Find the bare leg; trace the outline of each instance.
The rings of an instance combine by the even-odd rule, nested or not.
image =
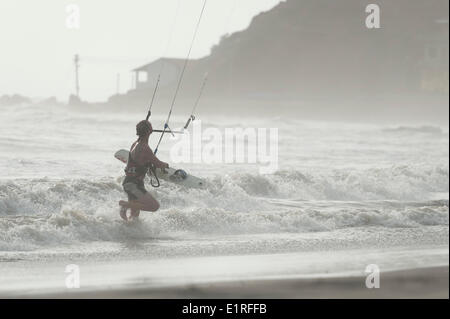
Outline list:
[[[121,206],[120,211],[120,216],[123,220],[127,221],[128,220],[127,216],[127,212],[128,208],[124,206]]]
[[[153,196],[148,193],[147,193],[141,197],[137,200],[129,201],[131,202],[121,201],[119,203],[120,205],[127,208],[130,208],[135,211],[141,210],[146,211],[154,212],[158,210],[160,206],[158,202],[153,197]]]

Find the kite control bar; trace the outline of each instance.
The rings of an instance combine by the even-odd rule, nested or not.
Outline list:
[[[184,134],[184,132],[182,131],[167,131],[166,129],[166,132],[169,132],[175,134]],[[165,131],[163,130],[154,130],[152,132],[158,133],[162,133]]]

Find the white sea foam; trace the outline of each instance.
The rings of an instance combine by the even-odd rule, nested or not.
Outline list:
[[[304,233],[358,227],[382,226],[387,227],[420,227],[432,225],[448,225],[448,199],[435,200],[417,199],[420,186],[434,184],[430,191],[441,191],[447,186],[440,175],[426,174],[430,181],[415,177],[409,180],[406,173],[401,182],[402,187],[394,187],[380,180],[377,187],[354,187],[365,183],[352,179],[346,183],[342,177],[333,192],[332,182],[337,176],[315,178],[300,173],[283,171],[267,178],[248,174],[240,176],[219,176],[208,180],[208,188],[203,190],[186,189],[175,186],[165,185],[157,191],[156,197],[161,201],[162,209],[157,213],[143,213],[144,221],[136,228],[130,229],[119,220],[117,201],[124,196],[119,179],[105,178],[98,180],[75,179],[61,180],[42,179],[6,181],[0,182],[0,250],[17,250],[82,242],[108,241],[119,242],[131,237],[143,239],[177,234],[204,235],[276,233]],[[357,175],[371,180],[367,173]]]

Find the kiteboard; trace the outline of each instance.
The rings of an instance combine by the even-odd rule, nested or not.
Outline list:
[[[162,180],[180,185],[191,188],[202,188],[205,186],[205,182],[200,178],[196,177],[185,172],[184,170],[172,168],[161,169],[157,168],[155,172],[158,178]],[[121,149],[114,154],[115,158],[126,164],[128,162],[129,150]]]

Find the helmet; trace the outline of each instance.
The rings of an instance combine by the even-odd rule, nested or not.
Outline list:
[[[144,136],[152,132],[153,130],[151,125],[149,121],[145,120],[141,121],[136,125],[136,135],[140,136]]]

